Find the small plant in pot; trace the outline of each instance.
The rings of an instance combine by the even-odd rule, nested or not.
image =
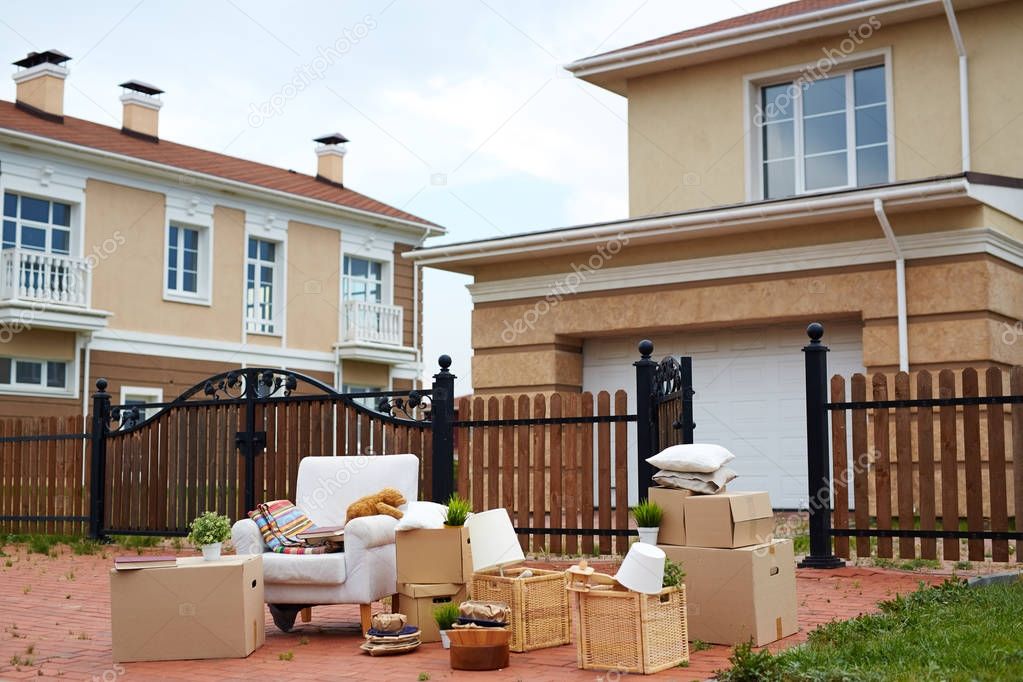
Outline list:
[[[467,500],[454,493],[449,499],[447,505],[447,514],[444,523],[447,526],[464,526],[467,518],[471,511],[471,503]]]
[[[215,513],[211,511],[207,511],[191,522],[188,538],[192,544],[201,548],[205,560],[214,561],[220,558],[221,554],[222,543],[230,537],[231,529],[231,522],[228,516]]]
[[[438,627],[442,645],[444,649],[450,649],[450,640],[448,633],[453,627],[454,623],[458,620],[460,613],[458,605],[453,602],[448,602],[434,608],[433,615]]]
[[[657,541],[658,531],[663,515],[663,509],[656,503],[643,499],[637,506],[632,509],[633,516],[636,521],[640,541],[646,543],[656,545]]]

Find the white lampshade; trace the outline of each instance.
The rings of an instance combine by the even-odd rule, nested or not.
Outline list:
[[[479,571],[504,566],[524,561],[524,556],[509,515],[506,509],[500,508],[471,515],[466,522],[469,534],[473,565],[473,571]]]
[[[614,577],[622,585],[628,589],[646,594],[658,594],[662,588],[666,553],[656,546],[636,541],[630,548],[617,573]]]

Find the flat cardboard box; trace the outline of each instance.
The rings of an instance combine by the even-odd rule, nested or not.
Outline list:
[[[440,642],[439,628],[432,614],[435,608],[446,603],[453,603],[457,606],[466,600],[466,584],[445,583],[447,584],[399,584],[399,611],[407,616],[407,623],[420,628],[422,642]]]
[[[686,573],[687,623],[689,638],[717,644],[733,645],[753,639],[755,645],[761,646],[798,632],[794,550],[791,539],[778,539],[765,544],[734,549],[721,549],[661,545],[668,558],[681,564]]]
[[[441,529],[422,529],[397,531],[396,538],[397,583],[402,584],[464,584],[470,581],[473,573],[468,531],[465,526],[450,527],[446,526]]]
[[[658,543],[672,545],[686,545],[686,537],[684,519],[684,500],[691,495],[691,491],[679,489],[660,487],[650,487],[648,491],[648,500],[657,504],[663,509],[663,515],[658,534]]]
[[[684,507],[687,545],[712,548],[734,548],[766,543],[773,539],[774,519],[768,492],[731,492],[712,495],[691,495],[684,500]]]
[[[263,559],[258,555],[223,556],[219,561],[206,561],[201,557],[178,558],[176,567],[151,568],[128,571],[110,570],[111,621],[114,662],[246,657],[265,642]]]

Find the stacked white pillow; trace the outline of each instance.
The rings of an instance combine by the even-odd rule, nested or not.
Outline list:
[[[690,490],[696,493],[713,494],[722,491],[727,483],[736,477],[736,473],[723,465],[734,459],[734,454],[720,445],[703,443],[670,446],[646,461],[660,470],[652,477],[657,484],[666,487]]]

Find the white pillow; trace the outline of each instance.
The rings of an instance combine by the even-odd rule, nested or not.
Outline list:
[[[439,529],[443,527],[447,512],[447,506],[427,501],[412,501],[399,508],[404,514],[395,527],[396,531],[420,529]]]
[[[734,458],[733,454],[723,447],[715,444],[682,444],[668,447],[656,455],[645,460],[658,469],[670,471],[708,473],[713,472]]]
[[[727,483],[736,478],[736,472],[726,467],[722,467],[711,473],[679,472],[662,470],[653,475],[653,480],[660,486],[671,488],[688,490],[701,494],[715,494],[723,491]]]

